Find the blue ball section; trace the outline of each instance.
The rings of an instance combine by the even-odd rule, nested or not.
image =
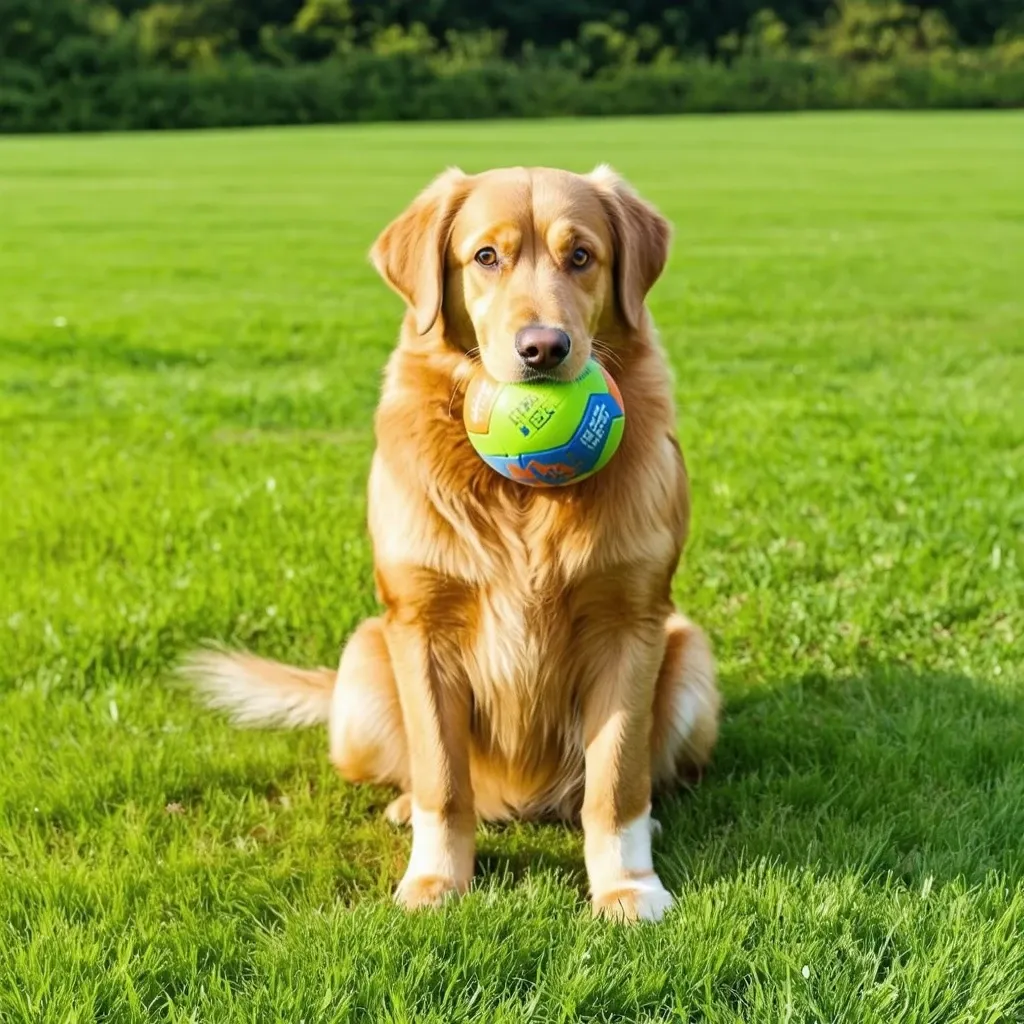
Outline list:
[[[533,481],[540,484],[555,485],[567,483],[591,471],[596,465],[604,449],[614,420],[623,417],[623,411],[611,393],[601,393],[590,396],[580,424],[572,438],[565,445],[543,451],[511,457],[491,455],[481,456],[490,466],[505,477],[520,482]]]

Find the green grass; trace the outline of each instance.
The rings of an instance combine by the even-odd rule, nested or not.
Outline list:
[[[515,123],[0,140],[0,1021],[420,1021],[985,1022],[1024,1021],[1024,116],[946,114]],[[727,708],[715,769],[698,789],[662,803],[657,865],[680,904],[662,926],[623,930],[589,920],[578,835],[557,827],[482,828],[476,891],[439,913],[405,916],[388,902],[409,842],[380,819],[386,791],[346,786],[327,766],[323,734],[236,733],[166,683],[166,669],[195,642],[211,637],[298,662],[333,662],[345,635],[374,607],[363,495],[380,370],[396,334],[400,306],[364,258],[375,232],[444,164],[549,163],[584,169],[609,159],[676,222],[675,254],[651,304],[677,373],[680,430],[692,474],[695,531],[675,591],[715,640]]]

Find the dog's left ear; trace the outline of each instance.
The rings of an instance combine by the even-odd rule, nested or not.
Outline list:
[[[446,247],[449,240],[453,220],[468,192],[470,179],[459,169],[451,168],[434,180],[378,237],[370,252],[371,261],[384,279],[406,302],[414,313],[417,332],[422,336],[434,326],[442,306]]]
[[[624,321],[634,331],[641,326],[645,298],[661,274],[667,261],[671,239],[671,226],[651,204],[644,201],[609,165],[599,165],[589,177],[596,187],[610,222],[615,243],[615,273],[617,298]]]

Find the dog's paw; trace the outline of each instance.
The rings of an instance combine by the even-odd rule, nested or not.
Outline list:
[[[462,884],[453,879],[439,876],[405,876],[395,892],[395,901],[401,906],[408,910],[439,907],[445,902],[462,894],[468,887],[468,883]]]
[[[412,809],[412,798],[410,793],[403,793],[388,804],[384,812],[385,818],[393,825],[401,827],[410,825]]]
[[[658,922],[674,904],[673,897],[662,885],[655,874],[648,878],[625,882],[622,886],[594,896],[592,906],[595,917],[626,923],[645,921]]]

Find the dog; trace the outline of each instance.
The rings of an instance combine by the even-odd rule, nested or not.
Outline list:
[[[398,787],[388,818],[412,826],[412,853],[395,897],[406,909],[434,906],[472,884],[476,820],[558,818],[583,824],[585,866],[595,915],[622,920],[659,920],[673,902],[653,868],[651,797],[706,766],[717,738],[720,702],[710,645],[702,631],[673,607],[671,585],[689,528],[688,476],[679,444],[669,368],[644,303],[667,261],[671,231],[667,221],[608,166],[585,175],[547,168],[510,168],[469,175],[453,168],[436,178],[375,240],[370,260],[407,306],[397,347],[388,362],[375,423],[377,444],[369,476],[369,521],[381,615],[363,622],[346,642],[337,672],[291,668],[244,654],[199,653],[187,668],[210,704],[229,711],[241,724],[299,726],[328,722],[330,757],[344,778]],[[467,383],[480,364],[498,381],[574,380],[593,357],[609,370],[621,390],[627,417],[621,448],[601,473],[568,487],[527,487],[496,474],[471,448],[463,426],[462,401]]]

